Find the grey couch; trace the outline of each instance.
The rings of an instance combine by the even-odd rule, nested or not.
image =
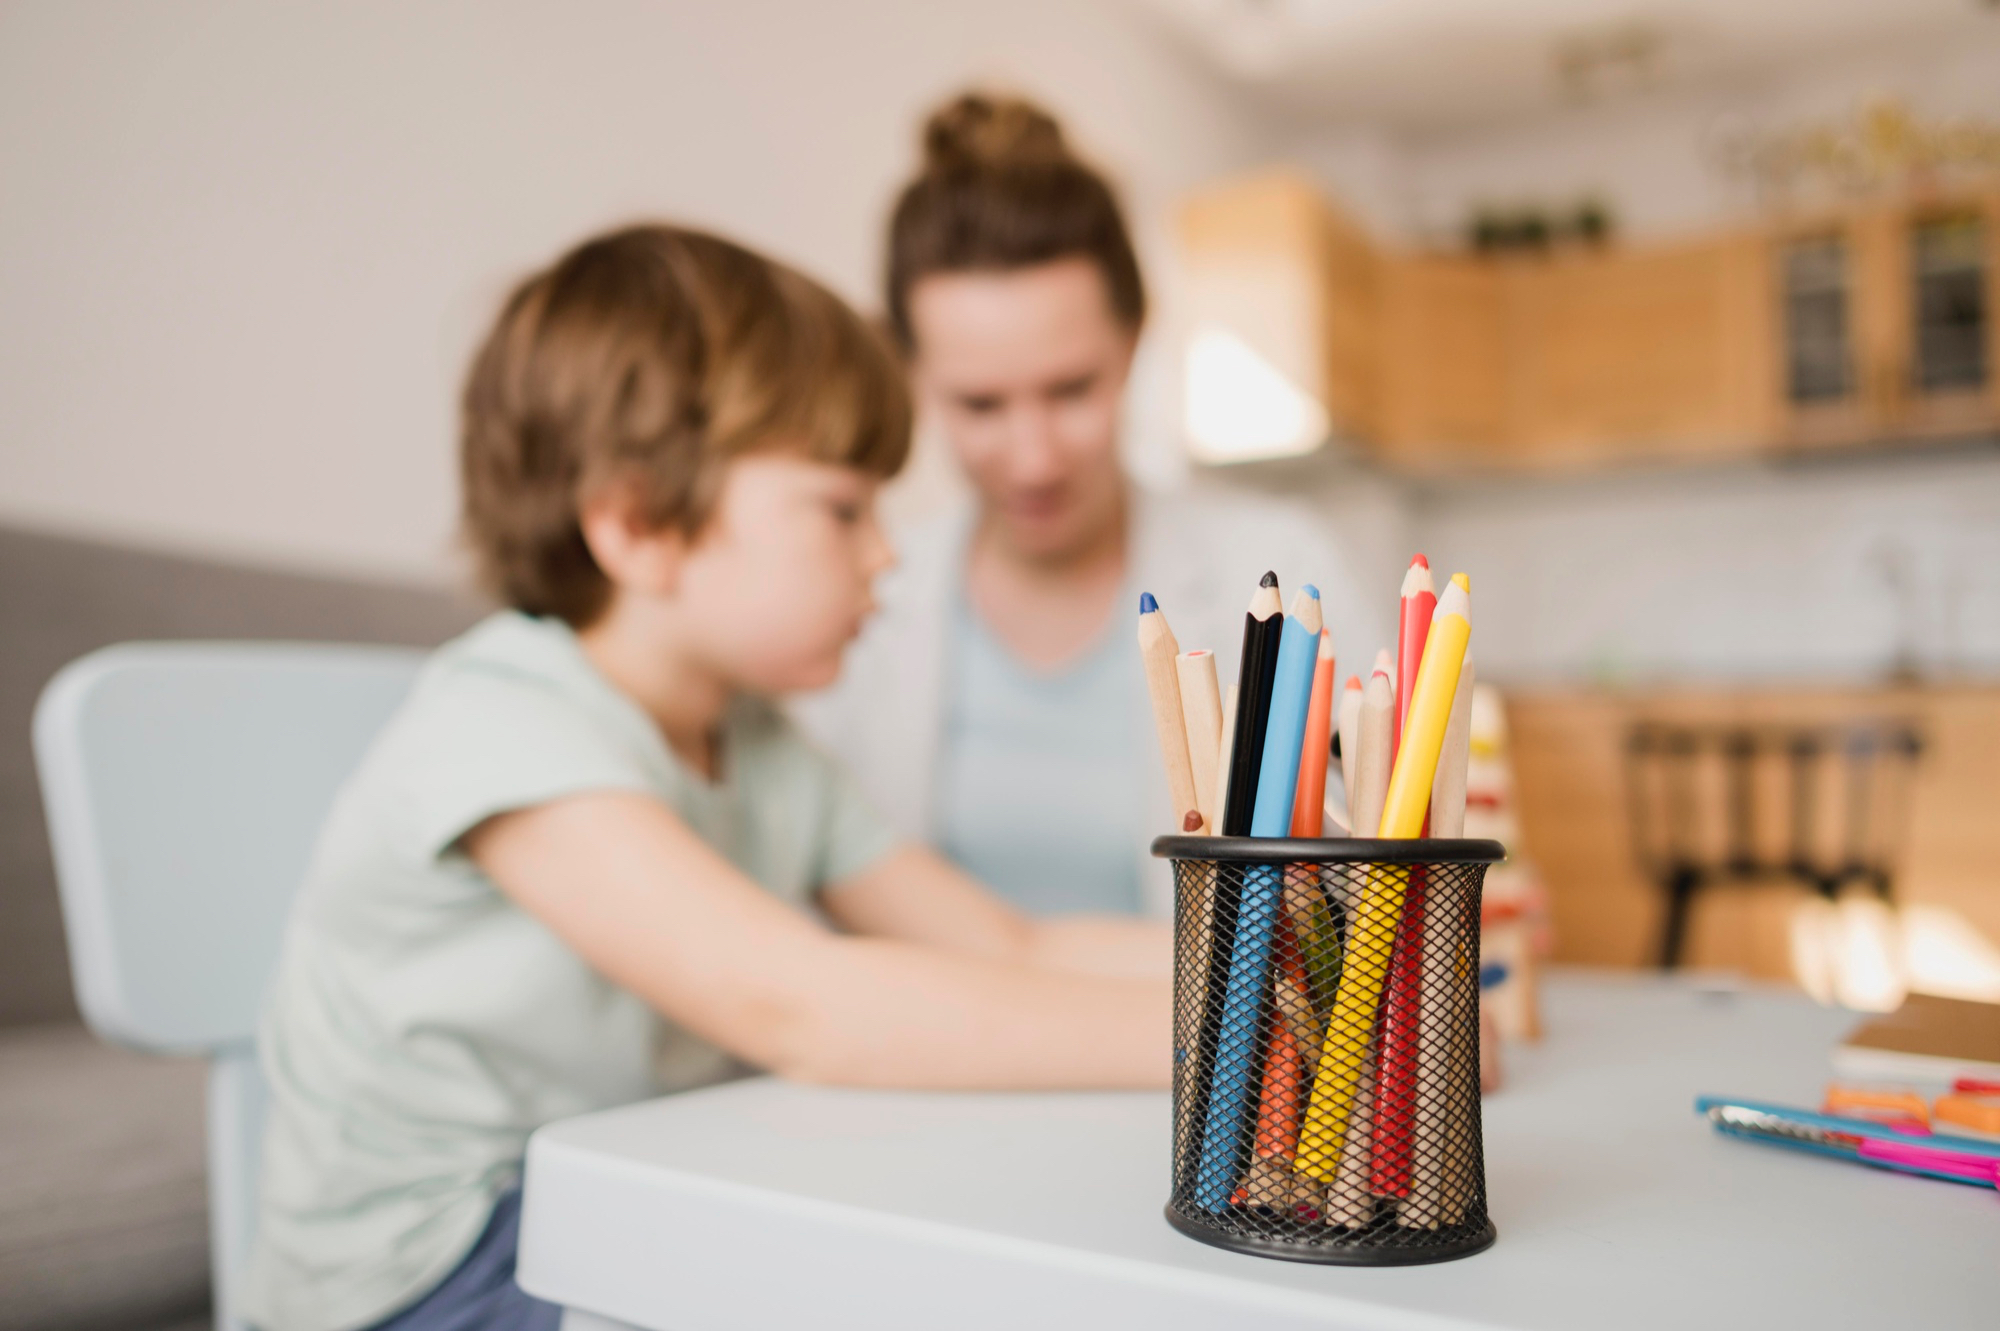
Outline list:
[[[0,528],[0,1331],[88,1331],[200,1324],[208,1299],[200,1065],[113,1050],[93,1040],[80,1024],[71,991],[54,878],[28,740],[33,701],[62,664],[104,644],[141,639],[294,639],[435,645],[469,625],[482,611],[474,601],[440,592],[292,575]]]

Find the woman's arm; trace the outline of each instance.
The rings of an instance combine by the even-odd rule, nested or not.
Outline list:
[[[463,839],[463,849],[509,897],[552,930],[599,972],[688,1029],[754,1064],[797,1080],[909,1088],[996,1089],[1159,1087],[1170,1075],[1169,998],[1165,982],[1057,972],[999,956],[896,939],[841,937],[766,893],[700,839],[661,802],[636,794],[604,792],[577,796],[486,820]]]
[[[882,858],[863,872],[829,886],[821,895],[822,906],[840,926],[854,933],[925,944],[952,951],[1051,970],[1139,978],[1164,978],[1172,974],[1171,930],[1162,923],[1111,916],[1079,916],[1037,920],[1022,913],[931,850],[908,845]]]

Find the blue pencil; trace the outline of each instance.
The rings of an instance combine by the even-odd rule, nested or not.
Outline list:
[[[1254,865],[1246,868],[1233,941],[1203,1139],[1197,1163],[1194,1202],[1207,1211],[1225,1207],[1238,1179],[1249,1118],[1247,1111],[1257,1082],[1256,1053],[1276,920],[1281,902],[1281,874],[1275,865]],[[1295,598],[1283,629],[1250,831],[1253,837],[1289,835],[1322,618],[1317,589],[1307,584]]]

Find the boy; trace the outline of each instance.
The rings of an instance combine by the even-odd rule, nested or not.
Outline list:
[[[841,773],[800,739],[767,698],[828,683],[870,608],[870,580],[892,560],[871,511],[875,487],[905,459],[910,409],[894,363],[852,311],[804,277],[715,237],[645,225],[587,242],[515,291],[474,362],[463,400],[464,528],[488,584],[509,607],[440,651],[336,803],[298,902],[261,1036],[273,1096],[245,1312],[264,1331],[556,1326],[557,1312],[512,1284],[519,1169],[528,1133],[546,1121],[716,1079],[737,1060],[792,1078],[861,1085],[952,1088],[1163,1086],[1169,1076],[1167,938],[1157,926],[1110,920],[1028,921],[923,849],[898,844]]]

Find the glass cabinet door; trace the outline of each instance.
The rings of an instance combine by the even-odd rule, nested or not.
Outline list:
[[[1919,395],[1983,390],[1988,381],[1988,308],[1984,225],[1980,217],[1973,215],[1919,220],[1910,228],[1913,334],[1911,388]]]
[[[1788,400],[1796,407],[1830,405],[1849,399],[1855,388],[1854,360],[1850,322],[1850,286],[1848,248],[1845,238],[1836,235],[1797,240],[1788,245],[1782,255],[1786,389]]]

